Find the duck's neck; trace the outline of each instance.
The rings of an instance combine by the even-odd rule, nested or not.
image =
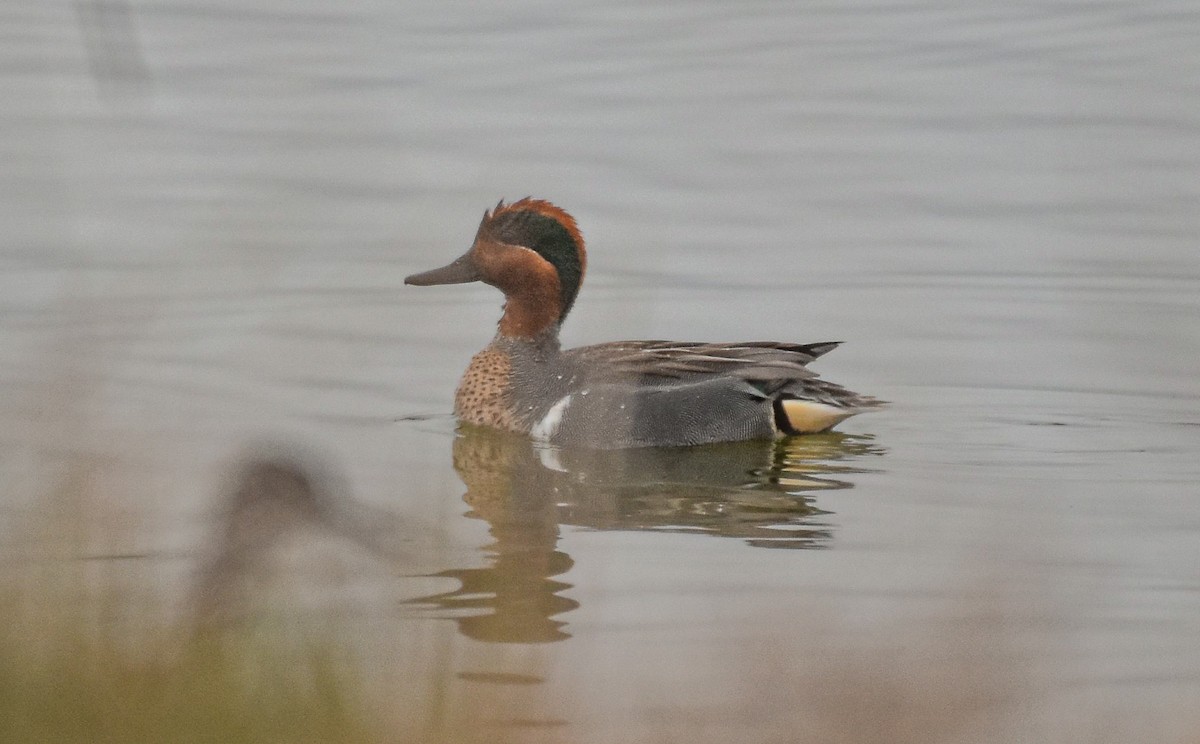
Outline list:
[[[543,289],[531,289],[525,292],[510,294],[506,297],[503,314],[498,325],[498,333],[500,337],[530,342],[537,342],[550,339],[557,343],[558,331],[560,324],[559,299],[557,287],[547,287]]]
[[[561,349],[557,324],[535,335],[514,335],[505,333],[502,326],[492,341],[492,346],[502,348],[510,354],[533,360],[547,360],[559,354]]]

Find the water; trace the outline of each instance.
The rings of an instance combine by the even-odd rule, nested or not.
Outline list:
[[[0,447],[1,517],[17,533],[63,482],[81,478],[99,513],[83,557],[124,556],[104,570],[154,575],[172,609],[211,546],[212,514],[230,462],[266,439],[335,473],[339,520],[301,535],[270,575],[288,588],[292,622],[332,625],[366,649],[360,673],[386,687],[430,667],[448,674],[447,705],[488,698],[521,734],[602,741],[759,735],[800,724],[779,689],[811,701],[837,659],[867,657],[908,669],[889,652],[915,631],[1015,649],[997,664],[1037,669],[1033,721],[1184,720],[1200,687],[1200,513],[1195,504],[1200,438],[1200,11],[1185,3],[892,4],[656,3],[472,4],[9,0],[3,14],[0,209],[0,409],[8,426]],[[628,339],[846,341],[816,367],[826,377],[895,404],[790,450],[756,446],[619,462],[554,462],[520,442],[456,434],[447,415],[457,375],[491,336],[501,298],[488,287],[404,288],[403,277],[461,254],[486,206],[529,194],[554,200],[577,216],[590,247],[588,279],[563,335],[566,345]],[[1002,631],[976,621],[979,603],[1007,618]]]

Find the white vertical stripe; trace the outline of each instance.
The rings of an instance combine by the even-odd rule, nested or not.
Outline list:
[[[571,401],[571,395],[567,395],[556,402],[539,422],[533,426],[530,432],[532,438],[539,441],[548,442],[557,432],[561,425],[563,416]]]

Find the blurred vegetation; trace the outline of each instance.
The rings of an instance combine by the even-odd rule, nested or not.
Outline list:
[[[0,590],[0,742],[356,742],[385,741],[381,726],[361,707],[365,699],[349,664],[332,641],[295,639],[260,624],[255,626],[172,629],[123,618],[140,598],[126,596],[118,587],[91,581],[86,561],[46,559],[33,566],[0,565],[5,583]]]
[[[285,649],[269,639],[232,639],[198,635],[178,646],[157,641],[130,653],[119,640],[80,622],[75,615],[49,626],[34,626],[29,619],[29,599],[5,598],[0,614],[5,630],[0,645],[0,741],[25,742],[360,742],[385,740],[371,718],[354,704],[360,700],[352,677],[319,642],[300,649]]]
[[[94,554],[98,538],[120,542],[120,521],[106,518],[90,490],[90,468],[78,462],[43,500],[0,541],[0,735],[0,742],[121,742],[195,742],[366,742],[391,740],[368,711],[351,662],[333,638],[297,638],[284,623],[265,621],[223,625],[174,620],[162,607],[170,602],[149,580],[112,567],[123,562]]]

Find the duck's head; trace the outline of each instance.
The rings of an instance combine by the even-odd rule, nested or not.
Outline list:
[[[556,331],[571,308],[582,282],[586,266],[584,241],[573,218],[566,212],[549,202],[528,197],[507,205],[502,201],[492,210],[485,212],[470,250],[447,266],[406,277],[405,284],[424,286],[482,281],[503,291],[506,298],[504,313],[499,325],[501,335],[517,338],[534,339]]]

